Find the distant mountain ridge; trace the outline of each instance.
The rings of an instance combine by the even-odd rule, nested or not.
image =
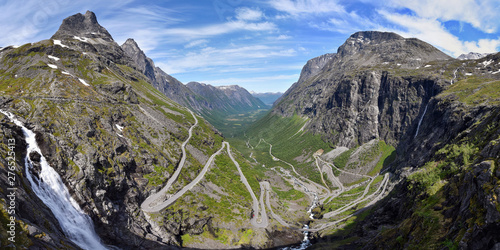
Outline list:
[[[266,106],[263,102],[253,96],[245,89],[236,85],[232,85],[224,87],[217,87],[209,85],[192,82],[185,85],[156,66],[152,59],[148,58],[133,39],[128,39],[121,47],[125,52],[137,65],[140,71],[144,73],[150,80],[153,86],[160,91],[173,100],[194,110],[201,114],[211,122],[215,121],[214,115],[217,116],[221,115],[225,112],[232,114],[265,108]]]
[[[206,101],[206,105],[212,110],[224,111],[230,114],[256,109],[266,108],[266,105],[260,100],[254,97],[245,89],[237,85],[219,86],[214,86],[207,84],[195,82],[190,82],[185,86],[198,95],[204,97]]]
[[[171,99],[182,105],[192,108],[193,110],[200,111],[209,107],[202,101],[198,101],[202,98],[194,93],[182,83],[175,78],[166,73],[154,64],[153,60],[146,56],[144,52],[139,47],[135,40],[129,38],[121,47],[125,52],[136,64],[141,72],[149,78],[153,86]]]

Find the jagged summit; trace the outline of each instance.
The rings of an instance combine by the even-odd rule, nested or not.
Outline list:
[[[129,47],[133,50],[135,51],[139,51],[143,52],[142,51],[136,42],[133,38],[129,38],[121,45],[123,49],[123,47]]]
[[[136,64],[143,73],[154,82],[155,80],[156,82],[155,71],[155,66],[152,60],[146,56],[144,52],[143,52],[133,38],[128,38],[121,46],[121,47],[129,57],[131,57]]]
[[[74,36],[82,38],[101,38],[109,42],[113,41],[112,37],[107,30],[98,23],[95,13],[88,11],[84,15],[80,13],[75,14],[63,20],[63,21],[57,32],[52,36],[52,39],[56,39],[73,38]]]

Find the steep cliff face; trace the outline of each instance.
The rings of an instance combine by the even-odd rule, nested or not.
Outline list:
[[[490,78],[480,86],[471,86],[464,88],[467,84],[466,80],[446,90],[440,95],[432,99],[417,136],[413,133],[409,133],[410,139],[401,142],[399,146],[399,160],[393,164],[393,170],[402,181],[389,196],[371,209],[372,213],[363,220],[359,220],[349,237],[356,237],[357,241],[354,245],[368,249],[393,248],[439,248],[446,247],[450,249],[496,249],[500,244],[500,200],[500,171],[499,167],[500,159],[500,111],[498,95],[482,94],[487,98],[470,104],[460,96],[472,90],[481,91],[493,88],[498,90],[500,86],[500,79]],[[325,237],[325,241],[334,241],[337,235]],[[325,243],[321,243],[316,247],[320,248]],[[416,166],[413,170],[407,166]]]
[[[312,76],[313,76],[320,72],[323,68],[335,55],[335,53],[329,53],[322,55],[309,60],[304,66],[301,71],[300,77],[299,78],[298,83],[301,83],[305,81]]]
[[[312,76],[314,76],[320,72],[325,66],[335,55],[335,53],[329,53],[322,55],[309,60],[303,67],[298,81],[293,84],[284,94],[277,99],[274,103],[278,103],[285,98],[297,88],[297,86],[301,84]]]
[[[338,50],[321,70],[312,76],[299,78],[304,80],[295,84],[273,109],[273,113],[283,116],[290,116],[295,113],[312,120],[306,128],[313,133],[323,135],[328,141],[340,146],[346,146],[351,147],[365,143],[377,137],[393,144],[399,140],[403,132],[408,130],[410,126],[415,126],[417,118],[430,98],[440,92],[442,88],[448,81],[442,74],[437,67],[431,68],[435,71],[418,71],[420,67],[425,67],[429,61],[450,59],[450,57],[431,46],[416,39],[406,39],[392,33],[374,32],[360,32],[351,36]],[[445,61],[440,65],[446,65]]]

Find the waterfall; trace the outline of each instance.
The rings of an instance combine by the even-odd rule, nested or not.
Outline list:
[[[309,226],[307,224],[303,226],[303,229],[307,229],[304,231],[304,237],[300,245],[292,247],[285,247],[280,250],[304,250],[308,248],[308,247],[312,245],[309,238],[309,231],[307,231],[308,228],[309,230]]]
[[[44,203],[52,212],[58,221],[66,236],[81,248],[86,249],[107,249],[100,241],[99,237],[95,232],[93,223],[89,216],[84,213],[74,199],[70,195],[60,176],[48,163],[37,144],[34,132],[26,128],[19,120],[15,119],[13,114],[0,110],[6,116],[18,126],[22,128],[28,148],[25,160],[25,174],[31,185],[33,191]],[[30,170],[34,166],[29,154],[33,152],[37,152],[40,156],[41,170],[38,177],[32,175]]]
[[[429,103],[427,103],[427,105],[425,107],[424,112],[421,117],[418,123],[416,132],[414,138],[416,138],[418,134],[420,126],[424,117],[426,113],[427,109]]]

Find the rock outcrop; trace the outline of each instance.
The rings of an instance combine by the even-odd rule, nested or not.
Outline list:
[[[95,13],[88,11],[83,15],[79,13],[64,19],[61,25],[58,30],[50,39],[65,39],[69,38],[78,37],[82,39],[89,38],[99,38],[105,41],[110,42],[114,41],[112,37],[107,30],[98,23]]]

